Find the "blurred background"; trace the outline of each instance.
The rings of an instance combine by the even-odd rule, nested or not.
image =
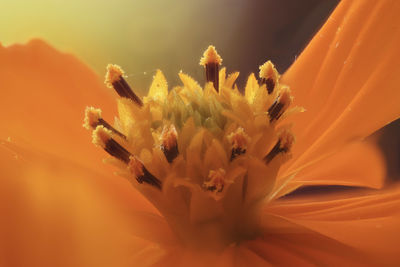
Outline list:
[[[281,73],[286,70],[327,18],[339,1],[335,0],[247,0],[205,0],[197,1],[175,0],[148,0],[144,1],[132,0],[116,0],[112,1],[100,0],[0,0],[0,42],[5,46],[16,42],[23,43],[33,38],[43,39],[58,49],[74,54],[95,70],[102,77],[109,62],[121,65],[128,75],[128,80],[136,90],[142,93],[146,91],[157,68],[163,70],[170,84],[177,84],[177,73],[182,70],[201,82],[204,74],[198,63],[205,48],[210,44],[214,44],[224,60],[222,64],[232,71],[239,70],[241,74],[238,85],[243,85],[244,81],[251,72],[257,72],[259,66],[268,59],[273,61]],[[375,134],[387,157],[389,177],[398,177],[400,172],[400,122],[396,121]]]

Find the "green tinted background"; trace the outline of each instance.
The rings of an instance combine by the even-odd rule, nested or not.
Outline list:
[[[176,73],[181,70],[192,75],[197,79],[203,79],[202,69],[197,65],[201,54],[209,44],[215,45],[223,58],[228,69],[241,71],[243,80],[250,72],[257,71],[258,66],[268,59],[272,59],[281,71],[287,68],[328,15],[336,4],[337,0],[326,1],[310,0],[305,1],[289,0],[278,1],[274,0],[217,0],[186,1],[182,0],[148,0],[144,1],[132,0],[116,0],[112,1],[98,0],[24,0],[0,0],[0,41],[5,45],[17,42],[25,42],[32,38],[42,38],[61,50],[73,53],[96,70],[99,74],[103,75],[107,63],[116,63],[122,66],[129,76],[129,80],[137,90],[145,91],[155,70],[159,68],[165,72],[169,81],[176,82]]]

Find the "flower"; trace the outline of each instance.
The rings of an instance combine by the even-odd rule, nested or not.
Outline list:
[[[230,244],[258,236],[261,231],[259,224],[261,214],[260,207],[266,204],[265,198],[273,199],[280,190],[274,190],[275,179],[280,166],[290,158],[290,151],[295,139],[288,125],[279,125],[284,117],[302,109],[298,108],[289,108],[292,99],[289,88],[279,83],[280,77],[270,60],[260,67],[260,85],[254,75],[249,76],[244,96],[240,93],[234,84],[239,73],[234,73],[226,77],[226,69],[218,70],[222,60],[213,46],[209,46],[200,62],[205,68],[207,83],[203,90],[191,77],[183,73],[178,74],[183,84],[168,91],[167,82],[161,71],[157,71],[147,96],[142,101],[132,90],[123,76],[123,72],[119,66],[111,65],[107,66],[106,84],[118,93],[118,116],[114,127],[101,117],[101,110],[91,107],[86,108],[84,126],[88,130],[93,129],[93,143],[102,148],[113,157],[106,160],[119,167],[118,173],[128,179],[161,213],[184,246],[192,246],[199,249],[225,247]]]
[[[296,62],[280,79],[269,64],[274,83],[278,85],[275,97],[268,97],[271,83],[267,78],[262,86],[265,101],[286,99],[290,102],[289,91],[280,84],[289,85],[294,105],[304,107],[306,112],[285,117],[293,124],[292,128],[273,129],[269,147],[274,147],[278,138],[285,136],[277,147],[291,152],[293,158],[282,166],[271,191],[256,186],[262,196],[267,192],[277,192],[268,196],[268,205],[258,207],[242,218],[244,222],[240,237],[226,245],[214,227],[204,227],[194,241],[204,237],[205,243],[181,246],[175,226],[189,226],[181,223],[181,207],[170,208],[157,198],[164,185],[155,180],[168,174],[159,174],[180,159],[184,124],[176,112],[180,106],[173,98],[174,108],[166,111],[170,123],[153,132],[160,145],[150,152],[137,153],[136,147],[148,147],[148,121],[141,120],[129,121],[133,116],[154,117],[163,115],[157,102],[166,97],[165,84],[160,71],[156,76],[147,99],[135,98],[129,90],[116,91],[134,100],[119,99],[120,119],[111,127],[110,120],[100,116],[114,113],[112,99],[100,85],[96,76],[71,56],[60,54],[37,40],[25,46],[0,47],[2,86],[8,92],[2,95],[2,130],[0,194],[0,212],[6,215],[0,222],[2,266],[93,266],[158,265],[163,266],[208,265],[332,265],[347,264],[398,265],[399,186],[395,186],[379,191],[360,190],[358,195],[308,196],[290,199],[278,198],[302,185],[331,184],[380,188],[384,174],[381,157],[374,146],[357,142],[399,116],[399,95],[395,89],[398,82],[399,32],[397,28],[399,5],[396,1],[343,1]],[[245,122],[256,129],[252,132],[240,122],[247,105],[239,94],[225,89],[233,87],[234,74],[225,79],[216,74],[218,60],[205,60],[208,83],[203,93],[187,76],[181,74],[185,87],[209,99],[218,99],[215,88],[222,94],[227,91],[225,98],[235,97],[240,108],[231,108],[231,112],[209,123],[200,115],[196,117],[209,129],[218,130],[222,118],[238,119],[238,127],[223,133],[231,149],[232,164],[246,158],[244,154],[258,153],[264,146],[250,147],[260,123],[270,130],[269,123],[280,123],[270,118],[282,119],[286,115],[267,111],[267,120],[252,119]],[[218,164],[203,171],[208,179],[196,189],[200,192],[196,208],[203,217],[219,211],[218,205],[204,205],[204,200],[214,204],[228,197],[228,189],[234,189],[243,172],[252,169],[238,164],[236,172],[223,160],[217,163],[221,149],[211,140],[210,165]],[[89,145],[84,130],[77,126],[81,120],[81,110],[87,105],[103,108],[102,115],[97,109],[89,109],[88,126],[96,125],[95,141],[129,164],[127,176],[140,189],[155,203],[169,222],[141,195],[128,187],[124,180],[109,175],[114,169],[99,163],[103,155]],[[254,99],[255,78],[250,77],[249,91],[245,99]],[[184,205],[177,194],[167,196],[175,205]],[[175,189],[193,186],[185,180],[178,180]],[[246,219],[261,216],[256,228]],[[283,163],[284,159],[270,156],[265,161]],[[195,165],[187,171],[202,173]],[[124,131],[132,125],[141,131]],[[184,239],[187,233],[197,232],[180,229]],[[290,132],[294,133],[297,141],[293,146]],[[116,140],[111,148],[106,145],[111,138]],[[119,167],[124,166],[119,160],[110,160]],[[125,151],[116,146],[126,141]],[[268,168],[252,161],[245,163]],[[246,114],[251,118],[256,113],[252,110]],[[116,77],[112,75],[109,80],[112,85]],[[153,155],[160,155],[150,165]],[[266,107],[252,103],[254,108]],[[206,63],[216,63],[208,69]],[[208,102],[195,107],[199,110]],[[114,74],[121,70],[114,67]],[[194,134],[193,140],[201,139]],[[253,177],[261,178],[258,172]],[[255,233],[247,229],[258,229]],[[126,133],[139,135],[131,137]]]

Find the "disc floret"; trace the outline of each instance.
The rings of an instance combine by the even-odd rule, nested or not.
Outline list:
[[[157,71],[148,94],[143,100],[137,96],[123,78],[123,71],[115,65],[109,65],[105,82],[118,93],[118,119],[113,127],[102,119],[100,109],[87,108],[85,126],[94,129],[94,143],[102,147],[112,156],[110,160],[120,166],[119,173],[124,176],[159,209],[184,245],[193,245],[204,248],[210,239],[222,245],[253,237],[258,231],[258,219],[260,203],[272,194],[277,173],[281,165],[289,158],[294,140],[289,127],[283,123],[284,116],[290,112],[289,107],[292,101],[289,88],[280,84],[280,76],[270,60],[260,67],[260,80],[251,74],[248,79],[244,95],[240,92],[235,84],[238,73],[226,76],[226,68],[218,70],[222,60],[212,45],[206,51],[201,61],[206,70],[206,84],[203,88],[189,76],[183,73],[178,73],[183,85],[168,90],[168,85],[161,71]]]

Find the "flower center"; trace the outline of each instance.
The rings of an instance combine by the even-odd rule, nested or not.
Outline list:
[[[292,101],[289,88],[280,83],[280,76],[270,60],[260,67],[260,77],[258,81],[253,74],[249,77],[243,95],[234,83],[239,73],[234,73],[227,76],[225,68],[219,70],[222,60],[212,45],[205,52],[199,64],[205,67],[206,81],[204,89],[187,74],[178,73],[183,85],[168,90],[167,83],[161,71],[157,71],[147,96],[142,99],[135,94],[124,78],[124,74],[120,67],[113,65],[107,66],[106,84],[115,90],[119,96],[117,100],[119,116],[113,127],[101,117],[101,110],[89,106],[86,110],[84,126],[89,129],[93,129],[93,143],[103,148],[111,157],[109,161],[119,166],[121,175],[128,178],[136,189],[146,196],[160,211],[184,245],[191,245],[210,248],[210,243],[223,245],[254,237],[258,233],[259,206],[267,197],[274,194],[274,185],[279,168],[289,158],[294,139],[289,126],[284,124],[283,120],[291,111],[289,107]]]

